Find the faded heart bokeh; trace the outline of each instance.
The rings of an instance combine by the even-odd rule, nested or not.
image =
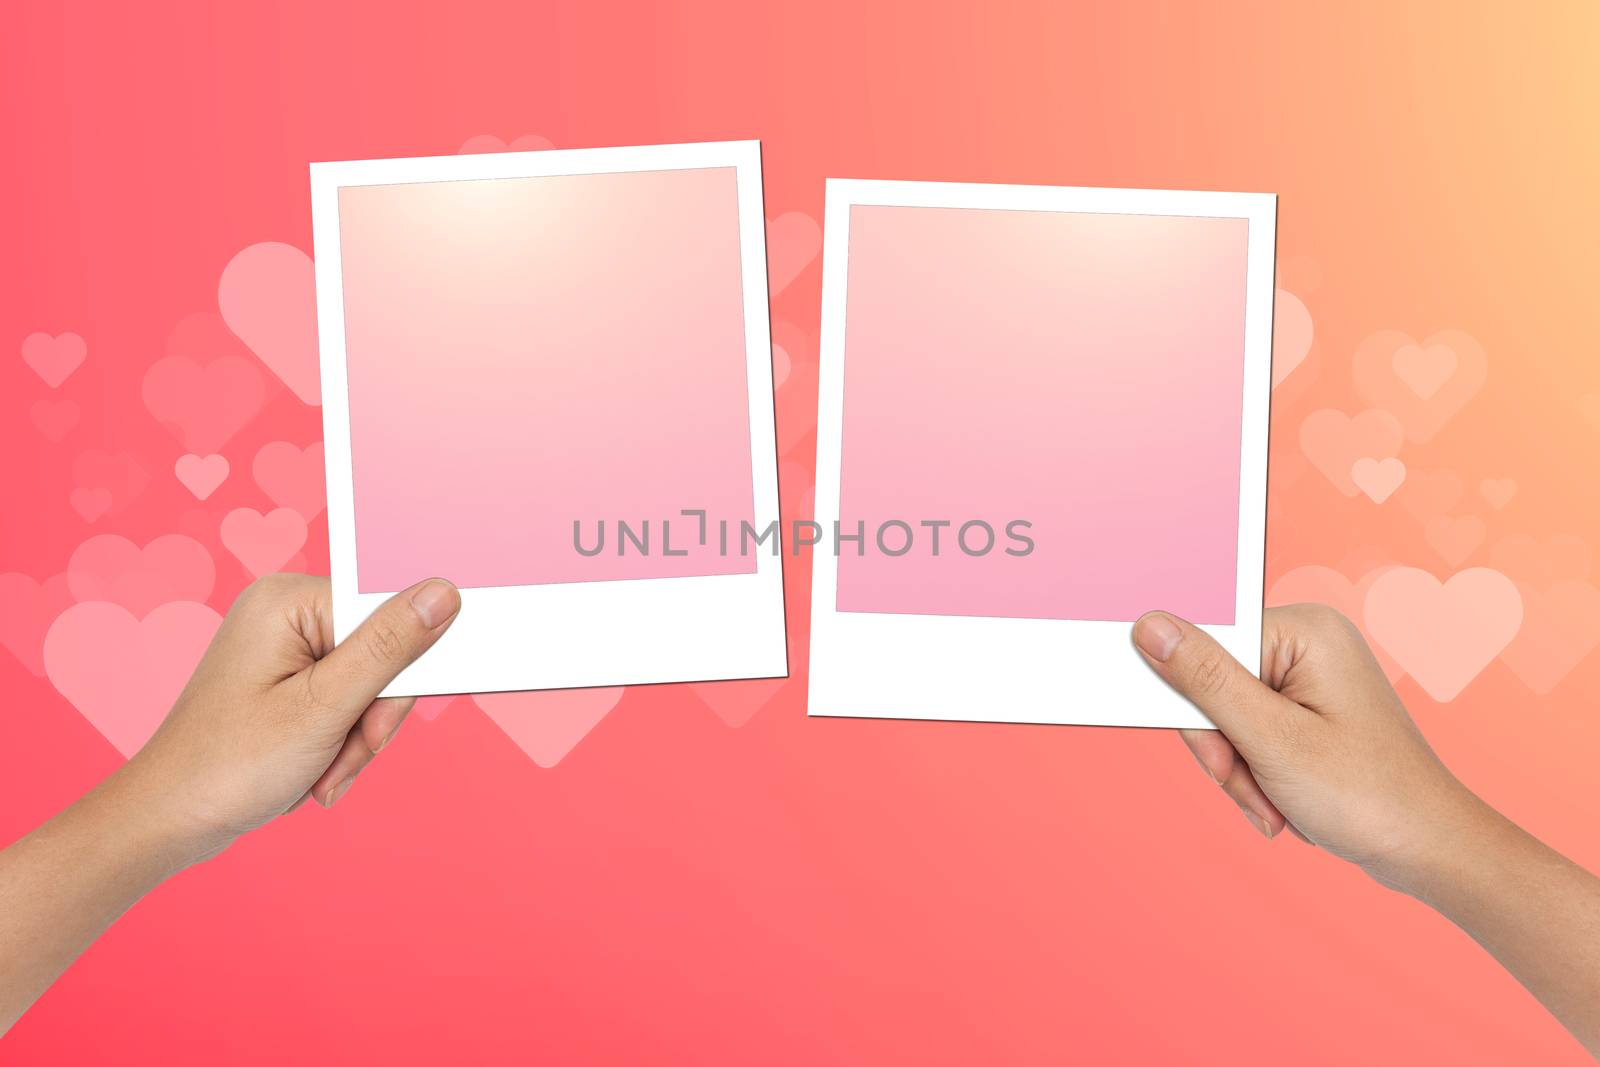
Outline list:
[[[104,5],[15,0],[0,32],[9,242],[0,312],[0,692],[0,840],[15,841],[114,771],[150,730],[236,594],[262,569],[328,570],[313,318],[309,162],[753,138],[762,140],[781,505],[786,519],[812,511],[824,182],[831,177],[1275,192],[1280,196],[1265,586],[1271,603],[1326,599],[1355,620],[1439,757],[1486,799],[1586,868],[1600,869],[1593,763],[1599,742],[1600,322],[1594,314],[1600,159],[1595,4],[844,4],[453,4],[418,19],[376,2]],[[331,811],[307,804],[153,893],[119,921],[5,1037],[0,1061],[24,1063],[1197,1063],[1569,1063],[1584,1057],[1542,1009],[1460,932],[1295,839],[1260,840],[1167,731],[806,718],[810,557],[785,565],[791,679],[423,700],[399,737]]]
[[[20,607],[0,630],[0,642],[28,671],[41,676],[124,757],[145,742],[179,691],[231,601],[249,580],[281,570],[327,571],[323,446],[315,423],[320,402],[313,267],[309,253],[284,242],[264,241],[243,247],[223,266],[216,284],[216,304],[175,321],[163,351],[149,354],[135,396],[108,391],[97,381],[97,358],[86,338],[70,330],[33,332],[21,340],[19,358],[32,372],[35,395],[17,398],[42,437],[41,446],[71,454],[72,482],[59,488],[75,519],[60,531],[72,546],[61,560],[42,560],[25,570],[6,559],[0,589]],[[418,716],[429,722],[450,707],[477,708],[539,767],[554,767],[623,698],[622,687],[595,691],[485,694],[469,699],[430,698]],[[773,353],[785,516],[794,518],[801,493],[809,501],[811,470],[790,457],[815,429],[816,352],[814,338],[787,321],[775,318]],[[774,314],[791,306],[783,297],[790,283],[817,260],[821,249],[821,226],[805,212],[787,211],[768,219],[770,283]],[[733,728],[744,724],[788,682],[773,681],[689,685],[711,713]],[[527,133],[507,141],[489,134],[468,138],[458,152],[529,151],[554,147],[548,139]],[[117,451],[75,447],[71,432],[85,414],[97,424],[116,426]],[[153,524],[172,530],[141,542],[123,533]],[[107,645],[126,657],[125,670],[107,671]],[[790,604],[806,596],[791,566]],[[40,515],[59,510],[43,500],[26,502]],[[125,528],[118,519],[142,507],[141,521]],[[128,355],[102,354],[127,369]]]
[[[242,248],[220,271],[216,305],[175,321],[165,349],[144,368],[138,396],[118,396],[95,388],[96,354],[78,333],[37,331],[22,339],[18,356],[36,376],[36,395],[16,398],[41,433],[40,447],[72,452],[73,481],[59,490],[80,524],[62,534],[82,539],[62,559],[0,574],[0,587],[17,591],[21,610],[0,633],[0,641],[30,672],[40,673],[125,756],[138,748],[171,702],[232,598],[253,577],[285,569],[327,570],[322,448],[307,417],[319,402],[312,261],[304,251],[278,241]],[[1430,699],[1451,703],[1498,657],[1536,696],[1550,694],[1600,643],[1600,590],[1591,581],[1590,551],[1569,529],[1531,529],[1518,513],[1519,471],[1512,465],[1464,470],[1419,464],[1448,461],[1451,424],[1485,386],[1493,358],[1462,330],[1439,330],[1419,339],[1397,329],[1376,329],[1353,351],[1331,351],[1317,340],[1314,297],[1279,288],[1275,321],[1274,474],[1287,438],[1320,478],[1271,485],[1274,516],[1303,507],[1336,524],[1381,512],[1392,525],[1420,534],[1428,552],[1398,544],[1347,574],[1338,561],[1299,559],[1278,535],[1269,564],[1267,604],[1314,600],[1335,604],[1362,628],[1393,680],[1410,676]],[[788,285],[820,256],[821,227],[806,213],[788,210],[768,220],[782,504],[786,517],[810,517],[810,441],[815,427],[816,337],[793,323],[809,314],[784,299]],[[556,693],[498,694],[425,703],[425,721],[453,706],[477,707],[541,768],[557,764],[625,695],[621,688],[590,696]],[[688,689],[729,726],[743,726],[786,682],[696,684]],[[138,543],[119,533],[119,521],[154,485],[163,490],[145,515],[161,509],[173,532]],[[74,450],[71,434],[86,405],[90,418],[118,425],[119,451]],[[1320,406],[1321,391],[1294,389],[1298,378],[1349,376],[1357,399],[1351,410]],[[106,642],[139,650],[140,669],[107,694],[102,686]],[[534,134],[504,142],[487,135],[468,139],[460,151],[532,150],[552,145]],[[809,594],[790,566],[789,596],[795,637],[803,627]],[[270,441],[240,444],[247,426]],[[175,481],[192,499],[180,502],[166,481]],[[207,606],[178,615],[180,604]]]
[[[1492,468],[1450,468],[1452,423],[1485,387],[1494,360],[1484,347],[1462,330],[1440,330],[1420,339],[1396,329],[1376,329],[1351,352],[1316,351],[1314,321],[1303,299],[1279,288],[1276,319],[1273,427],[1275,473],[1284,438],[1290,436],[1321,481],[1286,486],[1273,479],[1269,507],[1281,520],[1268,561],[1268,606],[1311,600],[1331,603],[1357,622],[1393,681],[1408,675],[1434,702],[1451,703],[1497,658],[1536,695],[1546,695],[1600,645],[1600,589],[1592,584],[1588,546],[1570,529],[1529,529],[1530,519],[1517,513],[1521,473],[1508,458]],[[1393,531],[1388,545],[1373,543],[1371,554],[1346,572],[1322,559],[1283,569],[1296,537],[1281,533],[1296,508],[1324,523],[1378,526]],[[1288,388],[1310,358],[1353,383],[1352,410],[1321,406],[1322,394]],[[1540,552],[1538,537],[1547,537],[1566,551]],[[1419,534],[1426,549],[1413,546]]]

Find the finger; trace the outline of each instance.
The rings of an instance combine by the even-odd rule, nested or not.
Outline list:
[[[1276,691],[1282,690],[1300,650],[1292,627],[1293,615],[1282,607],[1266,609],[1263,614],[1263,625],[1260,679],[1270,688]]]
[[[415,703],[415,698],[379,698],[366,710],[351,729],[334,760],[308,792],[307,797],[313,796],[325,807],[330,807],[353,783],[355,777],[391,740]]]
[[[1231,774],[1222,784],[1224,792],[1237,804],[1249,822],[1268,839],[1273,838],[1288,822],[1260,787],[1247,765],[1242,761],[1236,761]]]
[[[308,792],[319,803],[326,808],[330,807],[348,791],[358,773],[370,762],[374,754],[362,737],[360,729],[356,727],[351,730],[333,761]]]
[[[374,756],[381,751],[393,738],[416,702],[413,696],[376,699],[358,719],[355,729],[360,735]]]
[[[321,659],[333,649],[336,643],[333,624],[331,579],[325,577],[310,578],[314,584],[307,587],[310,594],[304,597],[296,620],[300,632],[315,659]]]
[[[235,600],[214,639],[218,663],[247,664],[252,678],[272,685],[296,675],[317,658],[314,629],[307,625],[326,596],[327,579],[295,574],[268,574],[254,580]]]
[[[1133,629],[1134,643],[1154,671],[1217,725],[1247,761],[1270,748],[1288,718],[1310,714],[1268,687],[1239,664],[1209,634],[1165,612],[1151,612],[1139,618]]]
[[[1232,743],[1219,730],[1199,730],[1185,729],[1178,732],[1196,759],[1215,784],[1220,785],[1227,780],[1238,757]]]
[[[1180,735],[1203,768],[1212,779],[1241,809],[1253,826],[1270,839],[1284,828],[1286,820],[1256,782],[1247,765],[1224,735],[1215,730],[1181,730]]]
[[[306,680],[314,707],[326,709],[345,728],[354,723],[395,676],[434,644],[455,618],[462,602],[456,587],[441,579],[429,579],[386,600],[344,641],[306,670]]]
[[[1327,604],[1302,603],[1270,609],[1263,614],[1264,680],[1294,702],[1323,718],[1338,718],[1345,708],[1362,706],[1362,702],[1349,699],[1352,693],[1363,692],[1383,671],[1361,631],[1349,619]],[[1269,669],[1265,649],[1270,645],[1275,652]],[[1387,690],[1387,682],[1378,683]]]

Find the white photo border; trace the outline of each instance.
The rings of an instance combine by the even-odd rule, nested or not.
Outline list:
[[[837,609],[838,560],[831,551],[817,550],[813,563],[808,715],[816,716],[1212,729],[1213,724],[1150,671],[1131,646],[1129,622],[1117,622],[842,612]],[[1236,604],[1233,624],[1201,627],[1254,674],[1259,670],[1262,608],[1277,196],[1269,194],[829,179],[826,185],[815,510],[826,544],[839,515],[850,210],[855,206],[894,206],[1240,218],[1248,221]]]
[[[464,589],[462,613],[436,646],[389,685],[383,695],[423,695],[782,677],[788,674],[781,556],[757,550],[755,573]],[[770,330],[760,141],[740,141],[315,163],[310,166],[335,635],[343,641],[390,593],[358,593],[338,196],[341,187],[730,167],[736,170],[754,515],[757,531],[779,520]]]

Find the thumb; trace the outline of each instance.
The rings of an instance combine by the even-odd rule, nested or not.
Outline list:
[[[1185,621],[1165,612],[1151,612],[1141,617],[1133,627],[1133,641],[1147,662],[1165,681],[1200,710],[1250,759],[1252,750],[1260,752],[1274,736],[1280,736],[1286,717],[1306,713],[1301,707],[1267,686],[1243,667],[1207,633]]]
[[[310,667],[312,688],[318,706],[336,711],[347,724],[355,721],[392,680],[436,642],[456,617],[461,605],[460,592],[449,582],[435,577],[401,592],[384,602],[339,645]]]

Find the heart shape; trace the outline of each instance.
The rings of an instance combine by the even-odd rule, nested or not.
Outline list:
[[[219,530],[222,542],[253,576],[258,577],[280,570],[305,543],[308,531],[305,519],[293,509],[280,507],[264,515],[251,508],[233,509],[223,519]]]
[[[796,279],[799,275],[817,256],[821,249],[822,232],[816,221],[805,213],[796,211],[786,213],[768,221],[767,228],[770,297],[774,298]]]
[[[707,683],[692,683],[689,689],[718,716],[727,726],[735,728],[742,727],[777,695],[789,679],[778,678],[741,680]]]
[[[1480,494],[1496,511],[1503,510],[1512,500],[1518,491],[1518,483],[1513,479],[1508,478],[1498,479],[1489,478],[1481,481],[1479,487]]]
[[[1363,459],[1385,459],[1395,455],[1403,444],[1404,435],[1401,426],[1388,412],[1375,409],[1365,410],[1353,417],[1334,409],[1323,409],[1311,413],[1302,423],[1299,434],[1301,449],[1306,457],[1344,496],[1353,497],[1362,491],[1351,476],[1357,461]]]
[[[121,605],[92,601],[72,605],[53,621],[44,640],[43,659],[50,682],[125,757],[131,757],[151,736],[183,688],[221,622],[221,616],[204,604],[185,602],[162,604],[140,620]]]
[[[93,523],[109,511],[113,503],[113,496],[110,490],[101,487],[89,488],[80,487],[71,491],[69,498],[70,505],[86,522]]]
[[[160,604],[176,601],[205,602],[213,591],[216,573],[211,556],[201,543],[181,533],[156,537],[141,549],[134,542],[113,533],[89,537],[73,551],[65,573],[68,587],[75,601],[103,601],[118,604],[141,619]]]
[[[1427,520],[1424,526],[1425,537],[1431,546],[1452,566],[1459,566],[1484,542],[1487,532],[1486,524],[1475,516],[1436,516]]]
[[[1528,585],[1518,585],[1526,609],[1522,629],[1502,653],[1502,660],[1531,691],[1540,696],[1548,694],[1584,659],[1600,645],[1600,590],[1585,581],[1567,580],[1541,590]]]
[[[279,242],[263,242],[243,248],[225,267],[218,285],[218,307],[227,325],[303,403],[320,406],[320,374],[317,342],[314,264],[310,257],[296,247]]]
[[[489,152],[550,150],[555,147],[547,138],[534,134],[525,134],[514,139],[509,143],[492,134],[480,134],[469,138],[457,150],[458,154],[476,154]]]
[[[426,721],[433,721],[458,699],[456,695],[443,695],[419,697],[413,705],[412,714],[417,716]]]
[[[554,767],[617,705],[626,687],[577,689],[477,694],[471,698],[501,730],[541,768]]]
[[[73,495],[73,507],[90,522],[103,515],[115,516],[120,513],[142,494],[148,484],[150,476],[138,458],[127,452],[113,454],[97,449],[89,449],[79,454],[73,461],[72,478],[75,488],[86,492]]]
[[[87,352],[86,342],[78,334],[68,332],[53,336],[40,331],[27,336],[22,343],[21,354],[24,361],[51,389],[57,388],[84,362]]]
[[[1363,611],[1366,628],[1380,646],[1399,663],[1432,699],[1443,704],[1454,699],[1514,639],[1523,622],[1523,603],[1516,585],[1503,574],[1486,568],[1472,568],[1458,572],[1443,582],[1424,570],[1398,566],[1380,575],[1368,590]]]
[[[1313,323],[1306,305],[1294,294],[1282,288],[1275,290],[1272,360],[1272,384],[1275,388],[1304,362],[1310,350],[1314,334]]]
[[[231,467],[226,458],[218,453],[205,456],[186,454],[179,457],[174,468],[177,479],[199,500],[205,500],[227,479]]]
[[[204,455],[216,452],[262,409],[266,399],[265,383],[256,365],[242,356],[224,355],[203,365],[185,356],[167,356],[151,365],[144,375],[141,392],[146,409],[176,437],[188,452]]]
[[[51,443],[60,443],[78,422],[81,414],[79,405],[71,400],[53,401],[47,398],[41,398],[30,407],[30,420]]]
[[[1351,470],[1351,481],[1375,503],[1381,504],[1390,497],[1406,478],[1406,468],[1403,462],[1396,458],[1375,459],[1370,457],[1364,457],[1355,461]]]
[[[1437,343],[1425,346],[1410,344],[1400,346],[1391,358],[1395,374],[1422,400],[1431,399],[1455,374],[1459,365],[1459,358],[1452,347]]]
[[[1286,572],[1271,585],[1265,597],[1265,607],[1275,607],[1303,603],[1322,603],[1333,607],[1361,629],[1386,677],[1392,684],[1405,676],[1405,670],[1374,641],[1364,628],[1363,608],[1367,592],[1378,577],[1392,567],[1386,564],[1370,569],[1359,581],[1353,581],[1336,569],[1318,565],[1306,565]]]
[[[303,449],[287,441],[275,441],[264,446],[257,452],[252,465],[252,473],[257,484],[276,505],[291,508],[310,521],[327,507],[324,485],[324,448],[320,440]]]
[[[1357,348],[1351,365],[1358,392],[1369,405],[1389,411],[1402,426],[1407,439],[1420,444],[1428,441],[1461,410],[1481,388],[1487,376],[1487,354],[1474,338],[1460,330],[1441,331],[1420,342],[1400,331],[1388,330],[1373,334]]]
[[[53,620],[73,602],[65,574],[59,574],[40,582],[28,575],[13,572],[0,575],[0,605],[4,605],[4,611],[0,613],[0,642],[35,678],[44,676],[43,651],[44,636]]]

